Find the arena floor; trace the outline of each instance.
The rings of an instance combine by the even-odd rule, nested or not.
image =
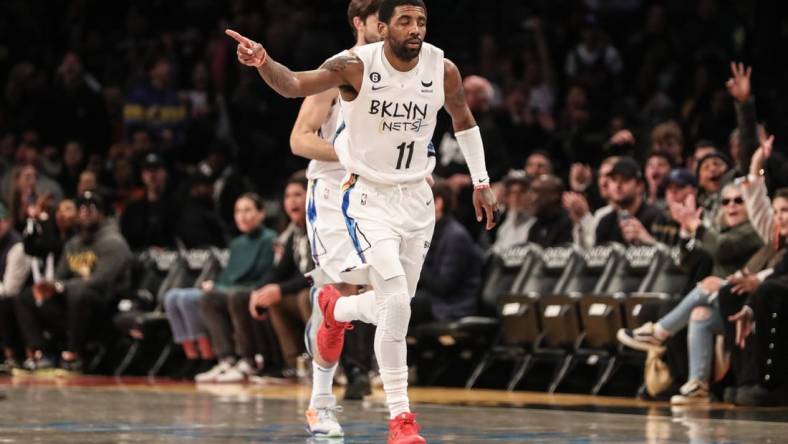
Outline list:
[[[362,402],[346,402],[341,418],[347,434],[345,440],[313,440],[306,435],[301,420],[309,395],[308,387],[299,386],[257,386],[215,385],[203,386],[145,379],[82,377],[56,379],[0,378],[0,389],[8,395],[0,404],[0,443],[319,443],[384,443],[386,439],[385,407],[380,392]],[[514,393],[481,390],[427,389],[415,388],[410,392],[428,443],[686,443],[788,443],[788,409],[741,409],[723,404],[677,410],[664,403],[648,403],[632,399],[518,392]]]

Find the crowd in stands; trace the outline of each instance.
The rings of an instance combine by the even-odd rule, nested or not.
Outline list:
[[[307,181],[300,172],[306,162],[291,155],[287,140],[300,102],[281,99],[263,85],[256,73],[235,63],[234,42],[222,34],[227,26],[264,43],[271,56],[294,68],[309,69],[350,44],[344,25],[345,0],[187,2],[4,2],[0,7],[0,210],[0,334],[7,370],[35,371],[55,368],[84,372],[90,342],[112,333],[106,322],[132,288],[135,255],[149,250],[229,249],[229,261],[215,277],[168,291],[161,304],[187,363],[177,374],[203,382],[240,382],[261,375],[292,378],[304,349],[303,332],[310,312],[308,271],[313,267],[305,229]],[[474,218],[470,176],[445,114],[436,129],[435,234],[413,305],[413,326],[477,314],[488,258],[527,243],[548,247],[572,244],[584,249],[607,243],[677,247],[690,282],[680,303],[660,320],[620,334],[625,344],[643,350],[663,350],[678,331],[688,328],[688,377],[673,402],[708,402],[714,384],[731,368],[729,401],[747,405],[788,404],[788,305],[779,297],[788,290],[784,250],[788,224],[788,167],[779,148],[785,125],[780,75],[766,54],[774,21],[751,3],[716,0],[595,2],[574,0],[551,2],[431,2],[428,40],[445,49],[465,76],[465,95],[483,134],[489,172],[504,211],[498,227],[487,233]],[[746,59],[752,68],[730,61]],[[357,361],[371,360],[370,350]]]

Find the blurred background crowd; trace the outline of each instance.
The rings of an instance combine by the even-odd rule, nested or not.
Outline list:
[[[212,369],[221,374],[232,368],[246,378],[253,368],[254,344],[279,336],[280,370],[292,370],[301,343],[280,336],[298,336],[298,306],[271,315],[272,331],[247,334],[260,340],[237,339],[254,329],[246,305],[252,291],[298,294],[308,286],[302,275],[311,266],[303,246],[305,180],[297,174],[307,163],[291,154],[288,140],[300,101],[283,99],[266,87],[255,72],[236,63],[234,42],[222,33],[228,26],[263,43],[271,56],[293,69],[309,69],[353,43],[347,24],[345,0],[119,1],[115,2],[6,0],[0,4],[0,236],[3,343],[12,367],[29,358],[31,367],[49,365],[45,359],[82,364],[80,356],[96,314],[114,310],[115,295],[130,278],[132,254],[152,249],[230,249],[230,261],[222,275],[196,286],[202,293],[221,292],[225,298],[167,310],[202,314],[205,326],[172,325],[187,357],[208,361],[206,369],[194,364],[186,373]],[[765,243],[781,249],[781,218],[759,233],[739,178],[764,180],[767,193],[778,201],[788,178],[780,147],[786,136],[784,71],[777,55],[788,41],[784,16],[763,3],[738,0],[615,0],[500,1],[430,0],[427,40],[444,49],[464,75],[467,101],[482,129],[489,172],[506,211],[497,231],[483,233],[470,208],[470,178],[445,114],[435,131],[438,227],[421,285],[416,322],[452,319],[476,313],[486,257],[527,242],[549,247],[572,243],[586,249],[605,242],[685,247],[709,230],[729,234],[737,226],[750,247],[735,251],[708,247],[708,267],[687,268],[697,283],[711,274],[726,279]],[[57,325],[69,334],[64,354],[46,358],[44,331]],[[46,309],[62,293],[68,301]],[[218,370],[226,355],[237,358]],[[243,294],[239,304],[228,294]]]

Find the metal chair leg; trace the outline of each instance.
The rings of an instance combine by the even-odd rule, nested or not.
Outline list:
[[[141,341],[135,339],[132,343],[123,359],[114,372],[114,376],[122,376],[126,371],[136,357],[138,353],[141,346]]]
[[[552,394],[556,391],[571,369],[574,365],[575,361],[575,356],[571,354],[565,356],[560,366],[557,370],[554,377],[551,382],[549,386],[548,392]]]
[[[512,378],[509,382],[507,389],[509,391],[514,391],[517,386],[525,376],[529,372],[532,367],[533,363],[533,355],[527,354],[522,360],[514,373]]]
[[[606,367],[604,371],[593,388],[591,393],[594,395],[598,395],[599,393],[609,381],[612,376],[619,366],[619,361],[617,356],[613,356],[608,359]]]
[[[465,385],[465,389],[470,389],[474,386],[478,379],[489,366],[493,361],[493,352],[488,352],[477,365],[468,379]]]
[[[149,371],[148,374],[149,377],[155,377],[161,370],[164,365],[171,354],[173,346],[169,342],[164,348],[160,354],[156,361]]]

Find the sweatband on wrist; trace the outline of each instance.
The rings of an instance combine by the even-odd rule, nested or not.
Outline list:
[[[474,187],[478,185],[482,185],[489,184],[489,177],[486,168],[483,145],[479,127],[475,126],[471,128],[454,134],[468,166]]]

